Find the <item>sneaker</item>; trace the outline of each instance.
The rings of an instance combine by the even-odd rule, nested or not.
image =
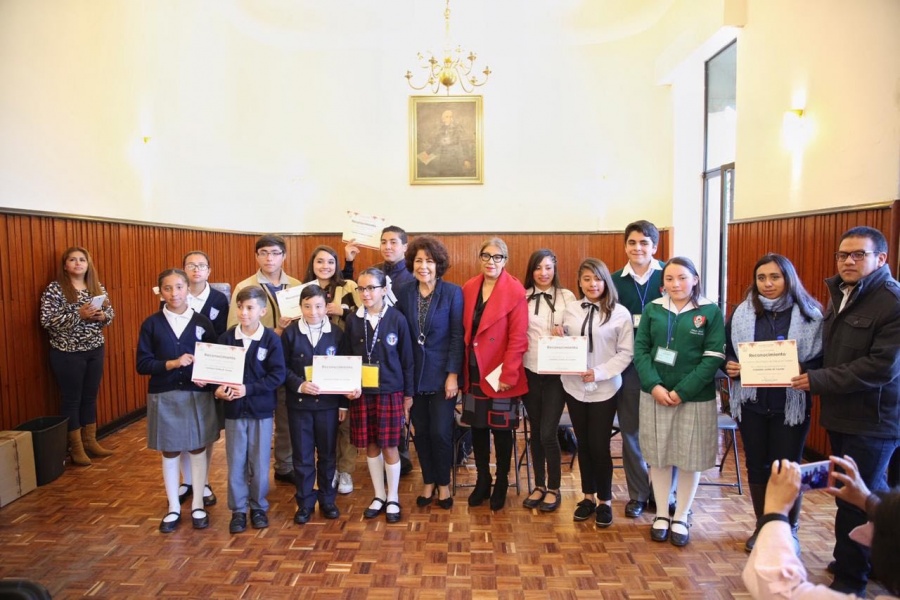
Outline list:
[[[601,502],[596,508],[596,513],[595,522],[597,527],[602,528],[608,527],[612,524],[613,516],[611,506]]]
[[[573,521],[583,521],[588,519],[596,510],[596,506],[592,500],[584,499],[576,505],[573,517]]]
[[[348,494],[353,492],[354,486],[351,475],[352,474],[342,472],[338,473],[337,480],[337,484],[336,491],[341,494]]]

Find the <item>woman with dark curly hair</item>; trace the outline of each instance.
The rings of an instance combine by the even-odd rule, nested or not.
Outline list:
[[[423,492],[417,499],[417,505],[423,507],[431,504],[437,484],[438,495],[437,504],[447,510],[454,504],[449,487],[452,449],[452,435],[456,400],[459,389],[458,378],[463,362],[463,300],[461,287],[445,281],[441,278],[450,266],[448,252],[444,245],[434,237],[420,236],[409,243],[405,256],[407,269],[411,271],[416,280],[402,285],[396,290],[397,308],[405,315],[414,344],[415,373],[414,378],[415,393],[410,413],[415,432],[414,439],[424,482]]]

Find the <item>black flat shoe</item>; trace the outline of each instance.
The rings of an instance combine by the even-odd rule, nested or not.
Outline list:
[[[555,496],[555,500],[551,502],[542,501],[538,508],[542,512],[552,512],[558,509],[561,503],[561,496],[559,490],[548,490],[546,495],[552,494]]]
[[[210,522],[208,513],[203,509],[195,509],[191,511],[192,523],[194,529],[204,529],[209,527]]]
[[[547,493],[547,490],[539,488],[536,488],[530,492],[529,497],[523,500],[522,505],[527,509],[533,509],[538,508],[543,501]],[[540,492],[540,496],[537,498],[531,498],[530,496],[536,492]]]
[[[654,523],[659,520],[666,521],[667,527],[663,529],[651,527],[651,532],[650,536],[653,541],[660,542],[666,542],[669,538],[669,533],[670,529],[669,526],[671,522],[669,518],[663,517],[656,517],[653,522]]]
[[[210,494],[206,495],[204,494],[203,498],[203,502],[204,506],[212,506],[217,503],[217,499],[210,486],[208,484],[204,487],[209,490]]]
[[[233,512],[229,525],[229,532],[232,534],[242,533],[246,530],[247,522],[247,517],[245,513],[241,512]]]
[[[168,512],[160,523],[159,528],[160,533],[171,533],[175,531],[179,526],[181,517],[180,513],[172,512]],[[169,521],[164,520],[171,515],[175,515],[178,517],[176,519]]]
[[[308,523],[311,517],[311,510],[305,507],[300,507],[296,512],[293,519],[296,524],[302,525]]]
[[[333,520],[339,518],[340,514],[338,507],[334,504],[327,504],[325,505],[320,505],[320,510],[324,518]]]
[[[364,518],[369,519],[375,518],[382,513],[385,509],[385,505],[386,501],[383,499],[377,498],[373,498],[372,503],[379,502],[380,506],[377,508],[366,508],[363,513]]]
[[[680,547],[687,545],[689,543],[690,535],[690,524],[683,521],[672,520],[671,523],[673,527],[676,523],[683,526],[687,529],[687,532],[683,534],[670,530],[669,539],[672,545]]]
[[[251,510],[250,520],[252,525],[254,529],[260,529],[267,528],[269,524],[267,516],[266,511],[258,509]]]
[[[424,496],[417,496],[416,503],[418,507],[426,507],[431,504],[433,500],[433,496],[426,497]]]
[[[472,492],[468,498],[468,506],[473,507],[480,506],[484,500],[489,498],[491,494],[491,483],[490,479],[480,479],[476,481],[476,485]]]
[[[184,504],[188,498],[192,497],[193,493],[193,487],[185,484],[181,484],[179,487],[179,494],[178,498],[180,504]]]
[[[452,508],[454,504],[454,500],[452,496],[448,496],[447,498],[443,499],[437,499],[437,505],[444,510],[448,510]]]
[[[384,506],[385,506],[385,510],[386,520],[388,524],[398,523],[402,518],[400,503],[392,501],[387,501]],[[396,506],[398,510],[397,512],[386,512],[386,506]]]

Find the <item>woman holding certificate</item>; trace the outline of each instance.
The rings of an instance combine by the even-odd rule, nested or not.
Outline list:
[[[473,448],[477,472],[476,485],[468,500],[469,506],[479,506],[489,497],[491,510],[500,510],[505,506],[512,453],[512,431],[518,424],[518,400],[528,390],[523,363],[523,356],[528,346],[527,330],[528,324],[527,304],[524,286],[505,270],[509,253],[505,242],[498,238],[491,238],[483,243],[479,251],[482,273],[470,279],[463,285],[465,339],[464,396],[463,421],[472,427]],[[492,431],[494,438],[497,479],[492,483],[490,472],[490,437]]]
[[[523,400],[531,427],[531,449],[534,467],[535,487],[523,502],[523,507],[548,512],[554,511],[560,506],[561,458],[557,430],[565,402],[565,395],[559,374],[538,374],[538,345],[540,337],[562,335],[562,319],[567,305],[577,299],[569,289],[562,289],[557,271],[557,257],[550,249],[539,249],[530,256],[524,279],[528,304],[528,348],[523,357],[528,388]]]
[[[113,453],[100,445],[96,438],[96,401],[103,373],[105,339],[102,330],[111,324],[114,314],[104,287],[99,281],[89,252],[84,248],[72,247],[64,251],[56,280],[50,283],[42,295],[40,306],[40,324],[48,331],[50,338],[50,363],[61,393],[61,413],[68,418],[68,434],[72,460],[77,465],[86,466],[92,463],[87,453],[97,457],[107,456]]]
[[[463,300],[461,287],[441,279],[450,265],[448,252],[440,241],[430,236],[417,236],[408,246],[406,253],[406,268],[411,271],[416,281],[403,284],[396,289],[397,307],[405,316],[413,342],[412,346],[415,363],[415,393],[410,413],[415,432],[415,443],[422,472],[424,491],[417,499],[417,505],[423,507],[431,504],[437,486],[437,505],[445,510],[454,506],[449,486],[452,457],[452,440],[456,399],[459,390],[458,379],[463,363]]]
[[[665,295],[646,306],[636,334],[634,360],[642,385],[640,409],[640,444],[643,455],[651,467],[651,483],[656,498],[667,498],[672,482],[672,466],[678,466],[675,518],[669,519],[666,503],[661,502],[651,528],[651,539],[660,542],[670,541],[674,546],[685,546],[689,541],[688,517],[702,471],[715,466],[718,437],[715,374],[724,361],[725,333],[723,317],[716,304],[700,296],[699,276],[692,262],[685,257],[674,257],[663,266],[662,277]]]
[[[634,337],[631,313],[622,305],[617,303],[618,294],[607,266],[597,258],[587,258],[579,267],[578,281],[582,299],[567,304],[562,326],[568,335],[588,337],[587,370],[577,375],[562,375],[561,380],[567,396],[567,405],[577,439],[583,498],[577,505],[573,518],[577,521],[587,520],[594,512],[596,526],[602,528],[611,526],[613,517],[611,508],[613,467],[610,449],[613,422],[617,408],[618,392],[622,384],[622,373],[631,363],[633,357]]]
[[[773,461],[785,459],[799,463],[810,426],[810,393],[788,387],[742,387],[738,345],[747,342],[766,342],[782,340],[795,340],[801,372],[822,366],[822,351],[823,319],[820,305],[804,288],[792,263],[780,254],[766,254],[754,266],[754,281],[749,287],[746,298],[735,310],[726,328],[726,372],[733,381],[731,400],[732,415],[738,420],[744,447],[752,502],[757,520],[763,517],[766,489]],[[802,495],[798,495],[788,516],[797,547],[796,539]],[[758,524],[745,545],[745,550],[751,552],[760,529]]]

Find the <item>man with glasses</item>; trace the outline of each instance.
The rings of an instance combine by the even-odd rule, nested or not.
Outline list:
[[[276,235],[262,235],[256,242],[256,259],[259,269],[256,274],[238,283],[234,289],[228,314],[228,328],[238,324],[237,294],[242,288],[259,285],[268,296],[269,310],[261,317],[260,322],[266,327],[273,328],[279,336],[290,323],[290,319],[281,316],[276,296],[277,291],[301,285],[300,281],[285,274],[283,270],[286,247],[284,239]],[[277,392],[277,405],[275,415],[274,477],[278,481],[294,484],[291,443],[289,431],[284,387],[280,386]]]
[[[828,431],[833,455],[853,457],[867,487],[873,491],[887,490],[886,471],[891,457],[900,443],[900,285],[892,276],[886,262],[888,246],[883,233],[870,227],[855,227],[844,233],[835,256],[838,274],[826,281],[831,296],[824,323],[824,366],[793,378],[793,388],[810,391],[821,396],[820,424]],[[827,568],[835,575],[831,589],[864,596],[870,570],[869,549],[849,538],[851,530],[866,523],[866,513],[840,499],[836,503],[834,560]]]

